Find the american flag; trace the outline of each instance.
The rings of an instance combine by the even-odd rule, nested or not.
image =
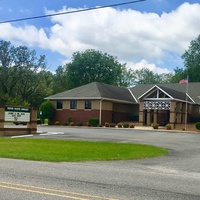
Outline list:
[[[179,84],[187,84],[188,82],[188,75],[187,77],[179,81]]]

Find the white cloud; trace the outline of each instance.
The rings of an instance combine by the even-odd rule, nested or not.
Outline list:
[[[127,63],[127,65],[130,69],[135,70],[141,70],[142,68],[146,68],[154,72],[155,73],[160,74],[164,73],[168,73],[172,72],[170,70],[166,68],[162,68],[158,67],[153,63],[148,63],[148,61],[144,59],[143,58],[140,62],[134,63]]]
[[[22,44],[26,44],[29,46],[37,46],[41,47],[48,48],[49,42],[50,42],[46,34],[43,29],[38,29],[34,26],[29,25],[21,27],[15,27],[8,23],[4,24],[0,24],[0,30],[1,28],[0,37],[1,39],[12,41],[12,43],[22,45]]]
[[[146,66],[154,71],[159,73],[167,71],[166,65],[163,69],[156,66],[165,66],[165,60],[171,60],[171,63],[176,62],[180,60],[180,56],[188,47],[190,41],[196,38],[200,32],[200,26],[198,26],[200,19],[200,4],[193,4],[185,3],[170,13],[164,13],[160,16],[155,13],[142,13],[131,9],[125,10],[117,10],[113,8],[108,8],[72,14],[55,16],[51,18],[52,22],[52,26],[46,32],[46,28],[39,28],[29,25],[21,27],[15,27],[10,24],[0,24],[0,38],[32,46],[38,46],[44,49],[48,49],[54,52],[58,52],[66,57],[66,60],[71,58],[73,52],[78,51],[83,51],[90,48],[103,51],[118,57],[119,61],[122,60],[134,67],[142,66]],[[75,10],[76,9],[63,7],[63,9],[58,11],[57,12],[63,12]],[[46,11],[47,14],[57,13],[56,11]]]

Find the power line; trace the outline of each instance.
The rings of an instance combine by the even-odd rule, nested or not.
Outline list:
[[[36,19],[49,17],[61,15],[71,14],[76,13],[88,11],[93,10],[101,9],[109,7],[114,7],[124,5],[136,3],[142,2],[147,0],[135,0],[137,1],[132,1],[126,2],[115,4],[108,5],[96,7],[83,9],[73,11],[69,11],[58,13],[46,15],[36,16],[24,18],[14,19],[2,21],[0,21],[0,24],[7,23],[17,22],[20,21],[31,20]]]

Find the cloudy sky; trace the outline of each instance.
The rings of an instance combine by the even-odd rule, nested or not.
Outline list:
[[[184,67],[181,56],[188,47],[191,41],[197,38],[200,33],[200,4],[199,0],[190,0],[186,1],[180,0],[148,0],[125,5],[81,12],[31,20],[26,20],[15,22],[0,23],[0,41],[1,40],[11,41],[12,45],[24,45],[36,50],[39,55],[46,55],[49,70],[54,71],[58,66],[70,61],[73,52],[89,49],[93,49],[108,53],[117,57],[121,63],[125,63],[133,69],[139,69],[143,67],[147,67],[157,73],[163,73],[172,71],[177,67]],[[73,11],[90,8],[121,3],[131,1],[121,0],[70,0],[36,0],[32,1],[24,0],[0,0],[0,22],[5,22],[10,20]]]

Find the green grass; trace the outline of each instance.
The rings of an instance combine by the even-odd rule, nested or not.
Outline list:
[[[18,138],[14,139],[8,138],[0,138],[0,158],[9,158],[29,160],[45,161],[56,162],[69,161],[73,162],[82,161],[91,161],[114,160],[121,160],[140,159],[144,158],[161,156],[167,154],[168,150],[157,147],[148,145],[115,143],[101,142],[76,141],[60,140],[31,139],[27,138]]]

